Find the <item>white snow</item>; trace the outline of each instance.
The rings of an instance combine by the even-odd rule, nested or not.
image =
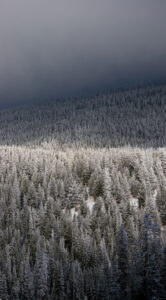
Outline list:
[[[78,210],[77,212],[75,206],[73,209],[72,207],[69,211],[72,221],[74,218],[74,216],[78,216]],[[66,208],[62,209],[62,211],[65,215],[67,211],[66,212]],[[79,207],[77,204],[77,209]]]
[[[157,192],[158,194],[158,189],[155,189],[153,196],[155,199],[156,201]]]
[[[130,205],[134,208],[132,209],[137,209],[139,205],[139,200],[137,198],[133,197],[130,199]]]
[[[73,220],[74,216],[78,216],[78,211],[75,210],[75,208],[71,208],[73,209],[70,209],[70,212],[72,220]]]
[[[139,200],[137,198],[133,197],[131,197],[130,201],[130,205],[134,208],[132,209],[138,209],[139,205]],[[156,198],[158,190],[156,188],[152,196],[155,201],[156,201]]]
[[[86,204],[89,209],[91,215],[92,213],[93,207],[95,203],[94,198],[90,196],[89,196],[85,203],[86,203]]]
[[[162,225],[161,228],[161,232],[163,240],[165,240],[166,238],[166,225]]]

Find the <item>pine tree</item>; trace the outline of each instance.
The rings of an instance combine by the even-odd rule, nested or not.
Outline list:
[[[9,299],[8,298],[7,286],[6,279],[5,275],[0,271],[0,299],[5,300]]]
[[[117,232],[117,237],[116,250],[117,254],[118,272],[118,278],[120,289],[120,299],[129,299],[130,295],[129,285],[130,281],[129,274],[129,250],[128,239],[125,231],[123,225],[121,225],[121,226],[118,233]]]
[[[65,290],[64,276],[63,272],[62,263],[58,261],[55,262],[54,273],[52,274],[53,278],[53,286],[51,294],[51,299],[54,300],[61,300],[66,299]]]
[[[81,205],[83,201],[83,199],[81,191],[77,183],[76,184],[75,180],[69,188],[69,189],[67,197],[67,207],[70,208],[75,207],[77,205]]]
[[[161,242],[159,232],[159,230],[157,226],[150,218],[148,214],[145,214],[142,227],[140,240],[141,238],[142,255],[144,263],[143,289],[146,299],[152,299],[152,297],[159,297],[160,300],[160,292],[162,291],[161,280],[161,268],[160,270],[162,253],[161,248]]]
[[[111,273],[110,290],[110,298],[113,300],[119,300],[120,298],[120,292],[119,275],[119,271],[117,261],[116,255],[115,257],[114,255],[111,267]]]
[[[28,251],[25,258],[24,267],[24,279],[23,283],[24,299],[27,300],[33,300],[34,298],[34,281],[33,274],[31,270],[30,263],[30,258],[29,253]]]
[[[43,300],[48,299],[48,262],[47,255],[44,249],[40,249],[38,244],[38,246],[36,259],[35,272],[35,298]]]
[[[163,294],[163,299],[165,299],[166,297],[166,244],[164,245],[163,254],[162,260],[161,271],[162,280]]]

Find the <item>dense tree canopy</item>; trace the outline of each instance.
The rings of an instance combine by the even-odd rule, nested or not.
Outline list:
[[[165,85],[133,90],[116,92],[91,99],[64,101],[44,106],[1,111],[0,126],[0,288],[0,298],[17,300],[42,299],[75,299],[79,300],[120,299],[166,299],[166,194],[166,155],[165,142]],[[134,145],[146,146],[144,148],[130,147]],[[119,147],[111,149],[111,145]],[[130,143],[125,148],[121,146]]]

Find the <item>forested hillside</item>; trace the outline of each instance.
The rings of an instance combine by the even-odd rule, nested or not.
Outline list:
[[[144,147],[159,147],[166,146],[166,85],[157,85],[143,88],[116,91],[90,98],[74,99],[61,99],[45,104],[33,106],[0,111],[0,144],[7,145],[40,145],[44,143],[51,143],[51,147],[60,147],[77,145],[79,147],[91,146],[94,147],[118,147],[126,145]]]
[[[166,133],[166,85],[115,92],[87,99],[61,100],[43,105],[0,111],[0,298],[18,300],[54,300],[70,299],[85,300],[111,300],[166,299]]]

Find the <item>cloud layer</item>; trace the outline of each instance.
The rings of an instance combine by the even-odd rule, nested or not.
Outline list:
[[[56,98],[60,96],[74,96],[99,91],[103,89],[127,83],[143,82],[147,80],[162,79],[166,76],[166,41],[165,37],[166,21],[165,15],[166,11],[166,0],[102,0],[69,0],[27,0],[0,0],[0,104],[32,101]]]

